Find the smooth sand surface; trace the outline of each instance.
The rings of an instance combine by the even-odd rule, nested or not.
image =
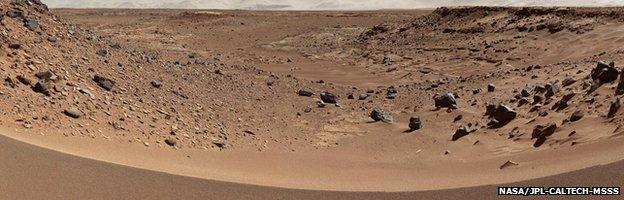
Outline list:
[[[12,139],[0,136],[0,157],[3,161],[0,165],[0,176],[4,181],[0,185],[1,190],[0,199],[252,199],[407,199],[489,199],[496,198],[496,186],[484,186],[446,190],[414,192],[387,193],[377,192],[340,192],[287,189],[207,180],[174,175],[129,167],[73,156],[31,145]],[[624,179],[624,161],[615,163],[533,180],[504,185],[515,186],[621,186]]]

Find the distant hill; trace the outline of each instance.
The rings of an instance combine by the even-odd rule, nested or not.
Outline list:
[[[624,0],[570,0],[566,1],[556,0],[513,0],[509,1],[501,0],[386,0],[382,1],[376,0],[133,0],[110,0],[106,1],[94,0],[41,0],[52,8],[164,8],[187,9],[261,9],[278,10],[282,9],[301,10],[349,10],[392,9],[429,8],[445,6],[624,6]]]

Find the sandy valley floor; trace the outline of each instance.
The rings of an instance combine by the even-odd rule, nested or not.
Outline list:
[[[44,5],[1,2],[2,9],[13,11],[3,19],[3,57],[2,113],[1,166],[0,178],[17,182],[0,184],[3,198],[103,199],[118,198],[143,199],[333,199],[494,198],[496,185],[597,185],[622,186],[624,151],[623,116],[619,110],[624,84],[620,64],[624,61],[623,8],[504,8],[476,7],[427,10],[334,11],[296,11],[67,9],[48,10]],[[32,193],[23,188],[37,188]]]

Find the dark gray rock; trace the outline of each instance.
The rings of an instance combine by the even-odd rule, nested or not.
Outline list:
[[[84,114],[81,111],[75,108],[64,109],[64,114],[70,117],[75,118],[79,118]]]
[[[550,136],[556,131],[557,127],[558,126],[554,123],[549,123],[545,125],[537,125],[534,129],[532,133],[532,139],[537,138],[533,146],[538,147],[542,145],[547,139]]]
[[[418,130],[422,128],[422,123],[421,118],[417,116],[418,117],[414,117],[410,118],[409,122],[409,126],[411,132],[412,131]]]
[[[49,81],[41,80],[40,79],[33,87],[32,85],[32,89],[34,92],[41,93],[47,96],[50,96],[52,92],[51,91],[52,86],[50,82]]]
[[[37,20],[36,19],[26,18],[28,19],[24,19],[24,26],[27,28],[32,31],[36,31],[39,27],[39,24]]]
[[[612,61],[609,65],[603,61],[599,61],[598,60],[597,65],[594,69],[593,68],[590,75],[591,75],[592,80],[601,84],[607,83],[615,81],[618,77],[619,76],[619,72],[615,67],[613,62]]]
[[[393,121],[393,117],[390,113],[377,108],[376,108],[371,112],[370,117],[375,121],[380,121],[384,122],[389,123]]]
[[[303,96],[310,97],[314,95],[314,92],[310,91],[312,90],[305,89],[300,89],[298,92],[298,94],[299,96]]]
[[[115,84],[116,83],[112,80],[101,75],[95,75],[93,79],[98,85],[108,91],[111,91],[113,88]]]
[[[320,94],[321,100],[326,103],[329,103],[334,104],[338,103],[338,97],[334,94],[328,92],[324,92]]]
[[[554,83],[549,83],[545,85],[544,86],[546,90],[545,97],[548,98],[552,97],[560,91],[560,89],[558,85]]]
[[[615,115],[618,111],[621,106],[621,103],[619,98],[615,98],[617,99],[613,100],[611,104],[608,112],[607,117],[610,118],[614,117]]]
[[[449,108],[456,109],[458,108],[456,98],[455,100],[455,95],[452,93],[445,93],[447,94],[440,95],[435,97],[434,99],[436,108]]]
[[[551,109],[559,111],[564,109],[568,107],[568,102],[577,94],[573,92],[570,92],[562,97],[559,101],[555,103]]]
[[[503,123],[505,124],[511,121],[517,117],[517,112],[511,108],[505,105],[499,105],[496,110],[492,116],[492,117],[500,123],[502,124]]]
[[[584,113],[580,110],[575,111],[570,117],[569,120],[571,122],[575,122],[580,120],[584,117]]]
[[[171,146],[175,146],[177,143],[178,142],[174,139],[172,138],[168,138],[164,141],[167,145]]]
[[[489,93],[490,92],[494,92],[496,87],[494,86],[496,85],[490,84],[488,84],[487,88]]]
[[[9,48],[14,49],[20,49],[21,48],[21,44],[17,43],[11,43],[10,45],[9,43]]]
[[[31,85],[32,83],[32,81],[24,76],[20,75],[19,74],[16,78],[19,82],[25,85]]]

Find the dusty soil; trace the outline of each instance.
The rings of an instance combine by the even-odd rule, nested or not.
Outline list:
[[[7,130],[4,135],[65,153],[118,164],[197,178],[297,189],[351,191],[406,191],[435,190],[508,183],[560,174],[624,159],[622,115],[618,110],[624,84],[620,75],[624,26],[621,8],[508,8],[492,7],[440,8],[435,10],[329,11],[325,12],[193,10],[50,10],[35,1],[1,2],[0,7],[6,11],[2,24],[3,58],[2,118],[0,122]]]

